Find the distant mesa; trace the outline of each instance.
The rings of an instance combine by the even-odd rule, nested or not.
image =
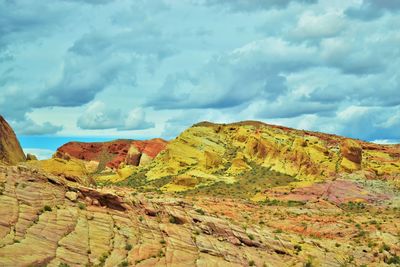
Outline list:
[[[9,165],[13,165],[22,162],[26,161],[26,157],[15,134],[13,130],[4,118],[0,115],[0,162]]]

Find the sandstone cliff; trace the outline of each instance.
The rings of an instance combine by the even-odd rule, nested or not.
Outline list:
[[[1,115],[0,117],[0,162],[7,164],[14,164],[25,161],[26,159],[25,155],[18,141],[14,132],[10,126]]]

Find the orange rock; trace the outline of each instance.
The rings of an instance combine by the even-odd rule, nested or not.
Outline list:
[[[10,126],[1,115],[0,118],[0,162],[12,165],[17,163],[26,161],[26,157],[15,134],[13,130]]]

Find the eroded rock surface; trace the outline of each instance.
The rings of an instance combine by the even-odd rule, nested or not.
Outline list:
[[[316,266],[341,266],[345,263],[372,266],[382,266],[400,252],[398,237],[400,221],[398,214],[382,204],[381,199],[372,199],[368,205],[353,211],[351,218],[346,213],[355,207],[335,205],[335,200],[320,198],[303,199],[304,203],[300,205],[291,205],[283,201],[275,203],[263,202],[258,203],[235,199],[206,197],[176,197],[166,194],[138,193],[129,188],[107,187],[97,189],[78,185],[60,177],[48,175],[23,166],[13,167],[0,167],[0,266],[58,266],[63,263],[73,266],[266,266],[302,266],[308,262]],[[340,181],[335,187],[344,186]]]
[[[15,134],[13,130],[4,118],[0,114],[0,163],[2,162],[6,164],[10,164],[12,165],[21,162],[25,161],[26,159],[25,155]]]

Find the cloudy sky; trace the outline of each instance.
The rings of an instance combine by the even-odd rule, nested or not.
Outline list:
[[[37,153],[48,152],[67,140],[100,140],[114,138],[131,138],[140,139],[156,137],[173,138],[182,130],[199,121],[229,122],[252,119],[304,129],[323,131],[373,141],[389,142],[400,138],[400,1],[396,0],[116,0],[0,0],[0,113],[13,125],[25,148],[36,149]]]

